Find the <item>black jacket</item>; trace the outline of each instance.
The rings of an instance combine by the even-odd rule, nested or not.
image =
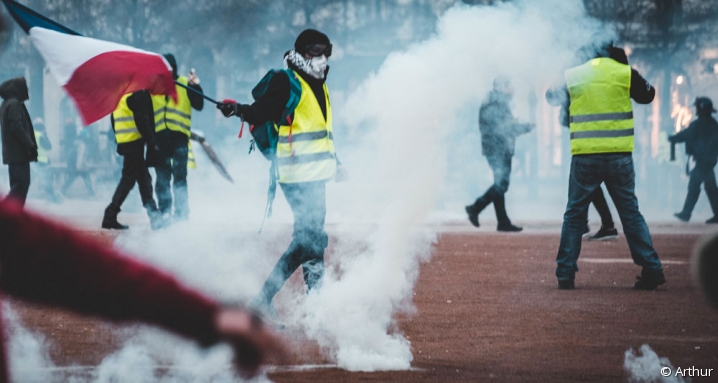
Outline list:
[[[156,147],[155,132],[154,111],[151,96],[146,90],[142,90],[133,93],[126,100],[128,108],[133,112],[134,122],[143,139],[126,143],[117,144],[117,154],[124,155],[134,153],[138,150],[143,151],[145,142],[151,148]],[[112,117],[112,127],[114,131],[114,117]]]
[[[693,156],[697,162],[701,162],[715,165],[718,159],[718,123],[711,115],[700,115],[686,129],[669,138],[670,141],[675,143],[686,142],[686,153]]]
[[[290,88],[289,79],[285,72],[280,72],[269,81],[267,92],[261,98],[250,105],[238,104],[238,115],[242,116],[244,120],[253,125],[258,125],[270,121],[278,123],[289,99]],[[290,62],[289,67],[300,75],[304,81],[308,83],[313,92],[326,120],[327,114],[327,110],[323,85],[324,85],[325,79],[317,79],[309,75],[298,69]]]
[[[519,124],[512,114],[509,103],[510,99],[510,95],[494,90],[489,95],[489,99],[481,105],[479,116],[479,127],[482,139],[482,154],[487,157],[508,155],[512,156],[514,152],[516,137],[523,134],[528,133],[531,129],[531,124]]]
[[[38,152],[32,124],[29,114],[23,102],[28,100],[28,90],[25,78],[19,77],[8,80],[0,85],[0,96],[4,100],[0,106],[0,127],[2,138],[2,152],[4,164],[12,164],[32,162],[37,161]]]

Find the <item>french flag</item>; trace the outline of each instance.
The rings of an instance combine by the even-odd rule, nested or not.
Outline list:
[[[176,98],[176,91],[171,67],[162,55],[115,43],[82,36],[78,33],[12,0],[2,0],[9,13],[27,34],[47,64],[52,74],[73,100],[86,126],[101,119],[114,111],[123,95],[139,90],[146,89],[153,94],[164,94]]]

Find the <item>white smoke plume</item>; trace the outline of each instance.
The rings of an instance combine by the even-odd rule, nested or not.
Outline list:
[[[25,328],[20,321],[16,313],[7,302],[3,302],[2,307],[3,319],[8,339],[7,351],[8,351],[9,374],[13,381],[21,382],[36,383],[51,382],[56,380],[56,376],[53,373],[54,364],[50,356],[45,337],[41,334],[33,332]]]
[[[682,383],[686,381],[682,377],[673,375],[665,377],[661,373],[661,368],[668,367],[672,373],[675,369],[668,359],[664,357],[659,357],[648,345],[644,343],[636,353],[632,348],[625,352],[624,363],[624,368],[628,375],[628,381],[632,383]]]
[[[327,357],[340,367],[354,371],[410,369],[412,358],[411,345],[395,324],[396,314],[414,312],[411,300],[420,264],[429,260],[432,242],[437,234],[426,224],[439,201],[447,170],[448,139],[464,133],[461,113],[468,108],[476,111],[498,75],[510,78],[517,93],[525,93],[560,78],[575,52],[601,26],[587,18],[580,0],[535,0],[488,7],[454,6],[440,18],[434,37],[388,56],[383,65],[343,102],[335,102],[335,136],[350,135],[360,138],[349,147],[338,147],[339,157],[351,173],[349,183],[328,185],[328,231],[334,242],[322,289],[307,296],[299,292],[280,293],[289,307],[278,307],[289,330],[300,327],[326,351]],[[190,175],[191,220],[155,233],[134,229],[118,238],[117,245],[178,275],[184,281],[228,302],[246,301],[256,293],[289,240],[291,213],[280,193],[275,204],[275,215],[260,236],[256,235],[264,207],[267,175],[264,160],[255,155],[252,159],[229,164],[231,174],[241,174],[242,181],[230,186],[215,175]],[[98,371],[106,381],[126,370],[138,373],[136,382],[154,376],[158,353],[147,351],[157,335],[150,331],[138,347],[136,339],[104,362]],[[192,364],[220,370],[229,363],[226,353],[206,357],[194,349],[190,353],[165,355],[167,365]],[[519,103],[517,111],[527,109]]]
[[[575,50],[599,27],[586,18],[581,3],[577,1],[526,1],[493,7],[456,6],[441,17],[435,36],[402,52],[391,54],[380,68],[349,97],[337,121],[359,131],[364,139],[359,148],[339,156],[354,165],[354,180],[347,186],[337,186],[343,193],[341,233],[351,233],[359,222],[369,220],[376,224],[366,237],[368,242],[366,250],[343,262],[339,274],[328,273],[322,289],[316,294],[310,294],[299,312],[308,334],[319,341],[343,369],[366,371],[409,368],[412,360],[411,345],[395,327],[393,320],[397,312],[411,310],[411,295],[420,263],[429,257],[432,234],[420,229],[436,206],[446,174],[447,136],[462,134],[456,120],[460,111],[468,105],[475,107],[489,91],[495,77],[502,75],[512,79],[515,87],[524,90],[532,89],[560,75],[572,59]]]

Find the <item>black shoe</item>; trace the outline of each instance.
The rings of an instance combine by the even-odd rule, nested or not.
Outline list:
[[[582,234],[582,238],[585,238],[589,236],[590,232],[590,228],[587,223],[584,229],[583,233]]]
[[[598,232],[594,235],[588,238],[589,241],[603,241],[617,239],[618,237],[618,233],[616,228],[604,228],[602,225]]]
[[[105,210],[101,227],[104,229],[125,230],[129,229],[129,227],[125,225],[120,224],[117,220],[117,216],[120,211],[120,208],[110,204]]]
[[[575,288],[574,281],[574,279],[559,279],[558,282],[558,289],[563,290],[571,290]]]
[[[637,280],[634,285],[634,289],[639,290],[655,290],[658,286],[663,284],[666,282],[664,274],[661,270],[656,270],[652,271],[643,271],[641,276],[636,276]]]
[[[706,224],[714,224],[718,223],[718,216],[715,216],[705,221]]]
[[[681,212],[673,214],[675,217],[684,222],[688,222],[690,219],[690,214],[686,214],[682,212]]]
[[[465,210],[468,216],[468,218],[472,225],[476,227],[480,227],[480,225],[478,219],[479,211],[477,211],[473,205],[465,206]]]
[[[129,229],[129,226],[119,223],[116,219],[114,220],[107,220],[103,219],[102,226],[100,226],[104,229],[119,230],[125,230]]]
[[[497,227],[497,231],[502,232],[519,232],[523,230],[523,228],[521,227],[516,226],[510,223],[506,224],[499,224]]]

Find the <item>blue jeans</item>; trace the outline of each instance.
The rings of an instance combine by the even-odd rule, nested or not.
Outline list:
[[[635,195],[635,177],[632,156],[627,154],[597,154],[592,155],[573,156],[571,165],[567,207],[565,212],[557,261],[556,277],[560,280],[573,279],[578,270],[577,263],[581,248],[583,231],[587,222],[588,209],[592,194],[603,182],[613,200],[618,212],[634,263],[642,267],[644,272],[663,269],[653,245],[647,224],[639,211],[637,199]]]

